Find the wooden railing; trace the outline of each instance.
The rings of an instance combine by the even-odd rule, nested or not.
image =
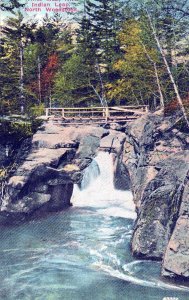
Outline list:
[[[131,121],[148,112],[148,105],[140,105],[138,106],[125,106],[103,107],[79,107],[65,108],[61,107],[55,108],[46,108],[46,117],[55,120],[59,120],[71,123],[77,123],[90,122],[97,123],[114,122],[118,122]]]

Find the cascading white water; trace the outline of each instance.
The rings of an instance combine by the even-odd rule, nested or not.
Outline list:
[[[81,189],[75,184],[73,194],[71,201],[73,205],[79,207],[88,206],[98,208],[99,212],[104,214],[113,216],[129,218],[134,219],[136,218],[135,207],[133,200],[132,193],[129,191],[122,191],[114,189],[114,176],[113,155],[106,152],[99,152],[98,156],[97,156],[85,171],[81,185],[82,189]]]
[[[90,167],[86,168],[84,173],[83,176],[83,177],[82,181],[80,185],[80,189],[83,190],[87,188],[91,183],[94,180],[99,176],[100,172],[99,166],[98,165],[96,161],[94,160],[93,160],[90,165]]]
[[[89,252],[85,255],[90,258],[90,269],[94,269],[99,271],[103,271],[111,276],[133,284],[137,286],[152,288],[157,288],[177,290],[184,290],[184,287],[175,287],[166,283],[162,282],[157,279],[157,274],[154,268],[154,263],[147,261],[136,261],[130,254],[128,245],[129,245],[132,233],[132,219],[136,219],[135,207],[131,191],[123,191],[114,189],[114,172],[113,155],[106,152],[100,152],[97,156],[85,171],[81,185],[82,189],[75,185],[71,201],[78,212],[82,213],[77,223],[77,227],[83,225],[77,230],[82,230],[79,236],[86,242],[84,248]],[[135,294],[132,299],[140,299]],[[129,296],[123,299],[131,299]],[[132,290],[132,295],[136,292]],[[156,267],[159,265],[157,261]],[[84,225],[82,221],[85,220]]]
[[[72,200],[74,207],[46,217],[19,225],[1,228],[0,258],[0,299],[13,300],[27,300],[29,295],[31,299],[64,299],[68,300],[99,299],[125,300],[140,299],[145,295],[145,300],[159,300],[165,297],[173,296],[183,300],[188,299],[188,288],[162,282],[159,277],[160,271],[160,262],[155,262],[134,260],[129,250],[132,232],[133,222],[131,218],[135,218],[134,206],[131,193],[127,191],[118,191],[113,188],[113,157],[107,153],[100,153],[85,172],[81,189],[75,186],[74,193]]]

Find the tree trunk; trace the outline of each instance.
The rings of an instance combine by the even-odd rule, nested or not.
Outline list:
[[[155,62],[153,63],[154,65],[154,69],[157,83],[158,87],[158,91],[160,96],[160,101],[161,107],[163,110],[165,105],[164,104],[164,99],[163,94],[161,89],[160,80],[158,74],[157,66]]]
[[[166,56],[161,45],[158,37],[154,26],[153,25],[151,18],[148,12],[147,13],[148,17],[153,34],[159,50],[163,59],[165,67],[166,67],[168,74],[174,89],[176,96],[178,102],[180,107],[183,114],[183,116],[185,120],[188,127],[189,129],[189,122],[187,116],[186,110],[185,109],[177,86],[173,76],[171,70],[167,61]]]
[[[150,62],[153,64],[154,68],[155,75],[158,88],[159,96],[160,96],[160,100],[161,108],[164,109],[164,100],[163,93],[162,93],[160,81],[157,68],[156,62],[153,61],[153,60],[147,51],[145,46],[142,42],[142,45],[147,56]]]
[[[38,55],[38,99],[39,105],[41,102],[41,67],[40,58]]]
[[[92,88],[96,95],[99,99],[102,106],[103,108],[104,106],[104,105],[103,101],[101,97],[93,85],[89,82],[89,84]]]
[[[24,106],[25,103],[24,99],[25,101],[24,92],[24,73],[23,58],[23,44],[21,39],[20,44],[20,104],[21,114],[25,113],[24,112]]]
[[[101,98],[103,102],[103,106],[105,107],[108,106],[107,103],[105,96],[104,86],[101,73],[100,67],[98,61],[97,64],[97,68],[100,82],[101,88]]]

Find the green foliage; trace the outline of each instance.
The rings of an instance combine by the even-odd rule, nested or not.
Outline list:
[[[42,22],[37,24],[31,20],[26,21],[21,13],[17,9],[20,5],[20,1],[12,0],[7,3],[3,0],[0,8],[14,11],[11,17],[8,17],[2,29],[3,34],[0,44],[1,55],[0,60],[0,106],[1,114],[19,113],[22,103],[32,117],[42,114],[44,107],[50,104],[66,106],[99,105],[103,103],[116,104],[149,104],[155,108],[159,105],[160,94],[157,82],[157,75],[159,80],[159,84],[166,104],[175,97],[174,91],[152,32],[147,12],[149,13],[157,31],[159,40],[164,49],[172,73],[178,86],[181,96],[186,98],[189,84],[188,75],[189,69],[188,56],[189,50],[187,41],[189,28],[189,21],[187,7],[184,0],[173,0],[141,1],[84,0],[82,17],[78,13],[79,23],[79,28],[73,31],[72,25],[66,24],[58,13],[51,17],[46,15]]]
[[[158,62],[157,50],[151,46],[144,45],[142,37],[143,33],[140,22],[132,19],[124,23],[123,27],[118,36],[123,53],[122,57],[115,62],[114,66],[115,70],[119,72],[120,78],[112,83],[107,83],[108,95],[109,99],[117,99],[117,102],[123,101],[125,98],[129,102],[137,104],[141,103],[142,104],[146,103],[147,104],[157,89],[155,80],[153,64],[149,59],[148,56],[155,62]]]
[[[80,27],[77,31],[77,40],[78,44],[77,51],[78,55],[82,58],[83,64],[87,66],[88,68],[86,75],[89,86],[86,86],[86,90],[92,97],[89,103],[94,105],[93,101],[100,103],[104,102],[103,106],[107,102],[106,95],[105,84],[112,81],[116,75],[117,72],[112,68],[114,63],[119,56],[121,51],[120,50],[119,43],[117,37],[117,32],[120,30],[123,17],[122,13],[123,9],[121,1],[100,0],[92,1],[88,0],[85,1],[84,14],[80,22]]]
[[[83,17],[80,23],[80,27],[78,31],[78,42],[80,50],[83,56],[84,61],[93,68],[97,63],[103,65],[103,67],[106,71],[106,78],[112,70],[112,64],[118,56],[120,51],[117,36],[117,32],[120,30],[123,17],[122,10],[123,12],[123,4],[121,1],[103,0],[96,0],[94,1],[86,0],[85,5],[85,12]]]
[[[55,55],[56,47],[60,46],[65,41],[70,43],[68,31],[61,33],[60,30],[62,23],[61,19],[56,14],[54,17],[50,18],[46,16],[40,26],[36,26],[36,23],[32,21],[25,22],[22,14],[18,11],[8,18],[7,19],[3,28],[3,37],[0,44],[1,55],[0,60],[0,70],[2,75],[0,79],[0,107],[3,114],[15,112],[19,113],[22,104],[24,106],[25,110],[33,104],[42,101],[48,102],[47,96],[51,95],[51,86],[43,87],[43,83],[41,81],[40,86],[45,90],[45,98],[38,97],[40,92],[42,97],[42,92],[44,91],[39,92],[39,77],[40,75],[45,85],[46,67],[49,61],[49,58]],[[37,89],[37,93],[33,91]],[[22,62],[21,59],[21,52],[22,54]],[[42,78],[43,72],[45,74]]]
[[[32,136],[33,133],[32,132],[31,122],[23,121],[11,121],[1,120],[0,123],[0,135],[3,141],[5,142],[11,138],[12,141],[19,141],[28,137]]]
[[[25,75],[27,79],[27,83],[28,83],[36,78],[37,68],[37,60],[39,56],[41,53],[40,47],[37,43],[31,44],[31,43],[27,45],[24,50],[25,68]]]
[[[91,88],[89,85],[89,81],[87,76],[88,68],[83,62],[82,58],[79,54],[74,53],[63,65],[57,74],[55,78],[55,83],[53,93],[53,98],[59,103],[64,106],[71,106],[78,105],[89,100],[91,93]]]
[[[3,75],[0,82],[1,87],[1,91],[0,95],[1,103],[6,103],[7,109],[11,111],[15,111],[20,110],[20,105],[26,105],[25,101],[26,95],[26,90],[24,90],[24,79],[22,74],[24,69],[23,64],[23,50],[31,41],[33,37],[32,31],[35,29],[35,23],[28,23],[24,22],[24,17],[19,10],[18,12],[13,13],[13,16],[8,18],[5,24],[2,29],[3,36],[1,42],[0,70]],[[22,54],[22,61],[21,58],[21,52]]]
[[[5,144],[9,141],[10,141],[17,144],[21,141],[27,138],[32,136],[36,131],[38,127],[42,124],[42,121],[34,119],[32,120],[26,119],[26,120],[18,118],[14,118],[13,120],[0,119],[0,135],[1,141]]]
[[[29,111],[29,115],[33,118],[38,117],[45,114],[45,107],[43,103],[38,105],[37,104],[33,106],[30,107]]]

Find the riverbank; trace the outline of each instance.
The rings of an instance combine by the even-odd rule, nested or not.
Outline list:
[[[128,125],[124,126],[117,125],[112,128],[104,128],[95,126],[77,127],[64,127],[47,123],[40,128],[30,141],[26,140],[18,151],[15,162],[18,166],[13,175],[9,179],[2,199],[0,217],[2,224],[11,223],[18,220],[23,220],[49,212],[58,211],[70,206],[70,201],[74,183],[80,184],[84,169],[89,165],[100,150],[112,152],[114,157],[114,185],[120,189],[131,189],[133,194],[137,212],[137,218],[131,243],[133,255],[143,259],[163,260],[162,269],[162,275],[168,277],[181,277],[185,279],[189,279],[189,261],[187,253],[189,248],[189,243],[187,235],[189,215],[188,200],[189,141],[189,135],[180,131],[170,118],[165,118],[161,115],[147,114]],[[23,156],[24,145],[27,144],[27,150]]]

